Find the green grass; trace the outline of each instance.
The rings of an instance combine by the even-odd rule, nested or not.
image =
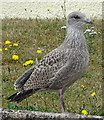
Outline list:
[[[39,92],[33,95],[27,99],[18,104],[14,103],[11,103],[6,100],[9,96],[16,92],[13,85],[15,81],[19,76],[23,74],[23,72],[31,67],[31,65],[26,66],[28,67],[23,67],[23,63],[27,60],[31,59],[34,60],[34,65],[35,63],[36,56],[37,57],[39,61],[42,57],[48,53],[48,49],[52,50],[59,46],[64,40],[65,38],[66,30],[60,28],[65,24],[65,20],[56,19],[52,20],[48,19],[44,20],[38,19],[32,20],[34,19],[25,20],[19,19],[15,18],[17,19],[3,19],[2,24],[2,46],[3,50],[2,55],[2,81],[3,85],[2,92],[2,104],[3,108],[24,110],[23,109],[39,111],[50,112],[61,112],[61,107],[59,98],[57,92]],[[88,69],[86,71],[81,78],[72,85],[65,93],[65,101],[66,111],[69,112],[76,113],[80,113],[83,109],[87,110],[88,114],[97,115],[103,115],[102,110],[102,90],[101,86],[103,81],[102,80],[102,55],[101,57],[102,51],[102,32],[101,34],[93,35],[94,36],[87,34],[85,35],[87,40],[88,47],[90,54],[90,60]],[[101,32],[102,30],[102,24],[100,20],[94,20],[95,24],[93,25],[96,32]],[[20,45],[17,47],[9,47],[9,45],[5,45],[5,40],[9,40],[13,43],[17,43]],[[12,55],[13,55],[16,54],[20,57],[18,61],[13,61],[12,59]],[[37,54],[36,51],[38,47],[43,48],[44,50],[41,54]],[[95,96],[93,98],[90,94],[94,92],[96,92]],[[88,25],[83,29],[89,28],[92,26]],[[83,85],[86,87],[84,89],[80,86]],[[7,46],[8,50],[6,51],[4,50]]]

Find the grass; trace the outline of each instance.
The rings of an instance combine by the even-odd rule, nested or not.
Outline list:
[[[23,74],[23,72],[31,67],[31,65],[26,66],[28,67],[23,67],[23,63],[28,60],[30,59],[34,60],[34,65],[36,57],[39,60],[45,55],[48,53],[48,49],[52,50],[59,46],[64,40],[65,38],[66,30],[60,28],[65,24],[65,20],[56,19],[52,20],[48,19],[44,20],[40,19],[34,19],[36,20],[31,19],[27,20],[17,19],[9,19],[5,18],[2,22],[2,47],[3,49],[2,56],[2,106],[3,108],[14,109],[22,110],[24,109],[37,111],[52,112],[61,112],[61,107],[59,99],[58,94],[57,92],[39,92],[33,95],[27,99],[18,104],[14,103],[11,103],[6,100],[9,96],[16,92],[13,85],[15,81],[19,76]],[[96,32],[101,32],[96,35],[89,35],[87,32],[85,35],[87,40],[88,48],[90,53],[89,57],[90,57],[89,67],[88,68],[81,78],[72,85],[65,93],[65,101],[66,111],[68,112],[77,113],[81,114],[81,112],[83,109],[87,110],[88,114],[95,115],[104,115],[104,113],[102,113],[102,90],[101,86],[103,81],[102,82],[102,28],[102,24],[100,20],[94,20],[95,24],[93,25]],[[18,47],[9,47],[9,45],[5,45],[5,40],[9,40],[13,43],[18,43]],[[12,60],[12,55],[15,55],[13,54],[17,54],[19,57],[18,61],[16,61]],[[39,47],[45,50],[40,54],[36,53],[37,48]],[[88,25],[83,29],[86,30],[86,28],[92,28],[90,27],[92,26]],[[91,96],[92,92],[96,92],[95,96]],[[4,48],[8,48],[7,52],[6,50],[5,52]],[[82,85],[86,86],[83,88],[80,86]]]

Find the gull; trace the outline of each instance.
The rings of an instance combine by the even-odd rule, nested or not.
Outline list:
[[[86,14],[84,14],[79,11],[76,11],[71,13],[67,16],[66,25],[66,29],[67,31],[65,39],[63,43],[57,48],[53,50],[43,57],[40,61],[40,62],[33,66],[28,70],[21,76],[17,79],[14,85],[16,90],[18,90],[18,92],[8,97],[8,100],[13,101],[18,103],[35,93],[39,91],[44,91],[48,90],[52,91],[56,91],[59,93],[59,97],[61,102],[62,110],[62,112],[65,112],[64,95],[64,93],[66,90],[68,88],[84,73],[88,65],[89,61],[89,54],[87,46],[85,36],[84,38],[83,27],[87,24],[93,24],[93,22],[84,15]]]

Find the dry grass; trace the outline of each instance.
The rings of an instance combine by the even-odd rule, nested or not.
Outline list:
[[[35,110],[45,111],[52,112],[61,112],[61,107],[58,95],[58,93],[54,92],[39,92],[35,94],[26,100],[25,100],[18,104],[14,103],[15,104],[11,104],[5,99],[8,97],[12,94],[16,92],[14,89],[13,85],[15,81],[19,76],[23,74],[24,71],[31,67],[30,65],[26,67],[23,67],[23,64],[26,60],[31,59],[35,61],[36,57],[40,60],[44,55],[48,53],[48,49],[52,50],[59,46],[64,40],[66,32],[66,30],[60,28],[64,25],[65,25],[65,21],[63,20],[56,19],[52,20],[49,19],[45,20],[37,19],[33,20],[31,19],[27,20],[17,19],[3,19],[2,24],[2,45],[3,49],[2,58],[2,67],[3,95],[3,108],[10,108],[10,104],[13,108],[16,105],[20,107],[16,109],[20,109],[21,105],[22,109]],[[96,34],[98,35],[92,36],[86,35],[89,50],[91,50],[90,55],[90,61],[89,66],[86,72],[83,76],[70,87],[65,93],[65,101],[66,111],[76,113],[81,113],[82,110],[85,109],[87,110],[88,114],[92,114],[101,115],[102,113],[102,90],[101,86],[102,82],[102,68],[101,64],[102,64],[101,58],[102,46],[102,39],[101,34]],[[101,32],[102,28],[102,25],[100,20],[95,20],[94,29],[97,32]],[[19,44],[19,46],[17,47],[7,47],[10,45],[5,45],[5,40],[9,40],[13,43],[15,42]],[[17,53],[19,57],[19,61],[13,61],[12,59],[12,55]],[[37,54],[36,51],[38,47],[42,48],[45,50],[41,54]],[[93,98],[90,94],[96,91],[96,94]],[[84,30],[91,27],[92,26],[85,26]],[[6,52],[4,49],[6,46],[8,49]],[[86,87],[84,89],[80,86],[83,85]]]

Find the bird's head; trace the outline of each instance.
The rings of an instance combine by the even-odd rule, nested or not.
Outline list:
[[[74,12],[73,12],[68,15],[67,20],[67,25],[71,25],[78,28],[82,28],[85,24],[93,24],[93,22],[86,17],[85,14],[82,13],[78,11]]]

